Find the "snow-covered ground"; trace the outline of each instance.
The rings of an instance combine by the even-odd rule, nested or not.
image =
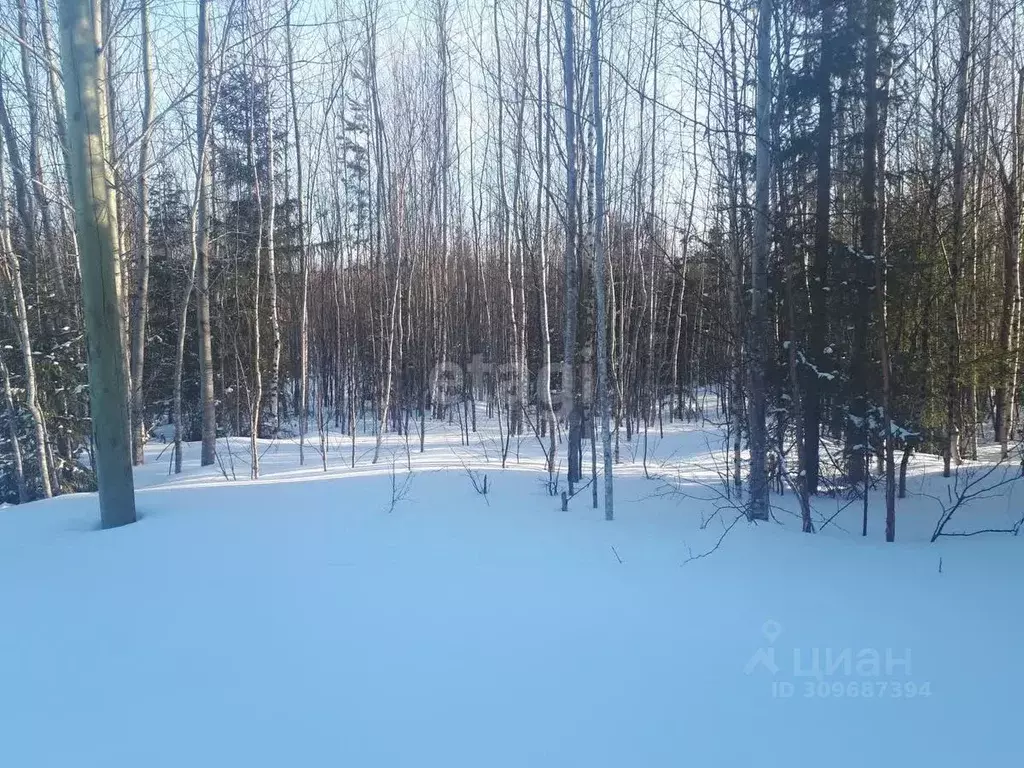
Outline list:
[[[496,431],[461,447],[458,428],[429,422],[426,451],[391,436],[377,465],[371,465],[373,438],[359,438],[355,470],[344,437],[333,437],[325,473],[314,443],[301,469],[294,441],[263,442],[262,479],[248,482],[247,441],[220,442],[224,468],[198,468],[198,446],[189,445],[184,475],[168,477],[169,447],[155,442],[137,476],[140,523],[98,532],[95,496],[80,495],[0,511],[0,767],[326,766],[387,767],[662,766],[1021,766],[1024,760],[1024,537],[993,534],[928,542],[949,486],[932,458],[914,459],[909,498],[898,505],[897,544],[884,544],[880,493],[872,499],[867,540],[860,537],[860,506],[829,498],[816,500],[817,536],[801,535],[791,493],[776,499],[775,522],[749,526],[725,503],[709,448],[720,449],[721,437],[694,425],[666,425],[665,439],[649,438],[646,478],[641,442],[623,443],[614,523],[590,506],[590,488],[572,500],[568,513],[548,493],[535,439],[526,439],[503,471]],[[1003,527],[1020,517],[1024,480],[958,513],[950,530]],[[475,489],[469,473],[489,479],[486,498]]]

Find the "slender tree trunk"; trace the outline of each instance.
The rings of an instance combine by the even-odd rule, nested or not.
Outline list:
[[[809,289],[811,298],[810,353],[816,369],[806,373],[804,449],[807,475],[806,482],[807,492],[812,495],[818,492],[820,465],[821,401],[821,381],[818,373],[831,368],[830,358],[824,352],[827,346],[827,306],[828,268],[830,253],[831,164],[833,110],[831,79],[834,56],[832,45],[835,5],[826,1],[822,5],[820,55],[817,88],[819,118],[817,134],[817,166],[813,278]]]
[[[276,255],[276,160],[275,156],[276,150],[274,112],[272,94],[272,84],[274,80],[271,67],[269,39],[264,39],[264,50],[266,114],[267,168],[266,188],[262,191],[266,208],[265,241],[267,258],[268,298],[271,328],[271,362],[267,397],[269,408],[270,429],[274,437],[280,432],[280,368],[282,341],[281,337]],[[265,34],[269,38],[271,21],[268,16]]]
[[[120,348],[124,356],[124,368],[126,373],[130,407],[130,394],[132,390],[129,327],[131,285],[131,260],[125,256],[130,250],[130,237],[125,228],[129,219],[124,208],[125,197],[122,192],[123,176],[121,169],[122,156],[118,146],[119,106],[119,91],[115,82],[117,42],[114,14],[111,0],[100,0],[101,36],[103,40],[105,59],[105,83],[107,102],[107,124],[108,128],[107,155],[112,184],[108,193],[119,225],[113,230],[113,240],[117,263],[120,269],[122,290],[120,296],[122,319],[121,327],[124,338]]]
[[[60,145],[66,178],[70,180],[70,172],[67,127],[59,77],[59,68],[53,48],[51,38],[51,26],[49,16],[49,2],[39,2],[38,7],[40,15],[40,29],[43,52],[43,62],[47,75],[47,80],[54,120]]]
[[[42,411],[39,405],[35,358],[29,325],[29,312],[23,284],[21,266],[10,235],[7,196],[4,180],[3,146],[5,142],[0,138],[0,253],[5,262],[7,276],[11,284],[16,328],[22,355],[25,389],[25,403],[33,428],[35,454],[39,470],[41,490],[45,498],[50,498],[57,487],[51,480],[51,468],[49,464],[45,424]],[[0,94],[0,112],[2,109],[2,94]]]
[[[291,0],[286,0],[286,33],[288,64],[288,79],[295,138],[298,232],[301,284],[299,341],[300,345],[300,401],[298,410],[299,422],[299,442],[300,464],[304,464],[304,446],[306,430],[307,413],[309,353],[308,332],[308,257],[306,252],[303,162],[298,106],[295,87],[294,58],[291,29]]]
[[[750,455],[750,489],[747,517],[752,520],[768,520],[768,492],[765,461],[767,446],[765,416],[766,406],[765,373],[768,340],[766,311],[767,291],[767,264],[769,245],[769,201],[771,72],[771,25],[774,0],[759,0],[759,11],[757,28],[757,68],[754,243],[751,267],[752,284],[751,301],[749,417]]]
[[[0,377],[2,377],[6,409],[5,415],[11,443],[11,451],[13,463],[13,470],[18,493],[19,503],[24,503],[30,500],[24,474],[24,470],[17,423],[17,413],[13,396],[9,370],[0,352]]]
[[[815,530],[811,514],[807,447],[806,434],[806,414],[798,366],[795,306],[794,275],[798,268],[793,255],[792,235],[786,234],[788,257],[784,266],[785,278],[786,303],[788,310],[788,334],[787,357],[790,388],[792,393],[791,407],[796,440],[795,447],[797,454],[797,474],[791,481],[798,498],[801,510],[802,532],[814,534]],[[783,457],[779,455],[779,472],[783,471],[782,465]],[[784,194],[780,184],[780,200]],[[783,214],[783,223],[788,218]]]
[[[131,315],[131,352],[132,374],[131,410],[133,433],[133,463],[137,465],[144,463],[144,450],[147,434],[145,423],[145,406],[143,384],[151,252],[149,233],[149,179],[148,172],[150,141],[154,114],[153,66],[149,28],[148,0],[141,0],[140,10],[144,87],[143,128],[139,151],[138,208],[138,223],[137,246],[139,254],[133,305]]]
[[[730,237],[729,294],[732,342],[730,346],[731,358],[728,392],[729,437],[732,450],[732,488],[738,497],[742,492],[742,443],[744,404],[745,338],[744,307],[744,268],[742,252],[743,231],[740,220],[740,160],[742,153],[742,140],[739,99],[735,73],[723,67],[723,92],[731,94],[732,105],[727,104],[726,113],[732,124],[730,141],[735,141],[735,151],[730,147],[726,149],[726,156],[729,196],[728,216]],[[734,40],[735,34],[731,8],[726,7],[723,12],[727,13],[731,59],[736,62]]]
[[[1017,129],[1012,154],[1013,169],[1010,173],[1000,166],[1000,181],[1003,193],[1004,225],[1002,297],[998,331],[999,375],[995,396],[995,418],[996,436],[1003,460],[1009,456],[1009,442],[1012,434],[1017,384],[1018,353],[1016,343],[1020,321],[1020,294],[1021,228],[1024,224],[1024,132],[1024,68],[1018,75],[1016,114]]]
[[[24,42],[21,47],[21,62],[28,121],[29,143],[29,169],[32,180],[32,193],[41,221],[41,252],[34,257],[44,266],[40,273],[46,272],[48,278],[53,280],[58,298],[63,302],[67,300],[63,278],[63,272],[60,268],[55,245],[56,239],[50,208],[50,196],[46,188],[40,148],[41,129],[38,98],[29,46]],[[18,0],[18,20],[20,37],[27,42],[29,35],[27,0]]]
[[[577,164],[576,151],[574,10],[572,0],[564,0],[564,41],[563,58],[566,171],[567,188],[565,236],[565,331],[562,376],[562,408],[569,408],[568,461],[567,473],[569,496],[573,493],[575,484],[583,477],[580,456],[582,429],[581,379],[579,370],[578,327],[579,282],[577,245]]]
[[[595,274],[597,357],[596,394],[597,417],[600,421],[603,462],[605,519],[611,521],[614,517],[613,492],[613,474],[608,399],[607,313],[605,303],[605,261],[604,236],[605,214],[605,145],[600,72],[599,21],[596,0],[590,0],[590,29],[591,89],[593,97],[593,118],[596,144],[595,177],[596,192],[594,238],[594,262]]]
[[[949,340],[946,376],[946,442],[944,458],[944,476],[949,477],[950,465],[960,465],[961,385],[959,379],[961,358],[960,297],[960,279],[964,256],[964,227],[966,120],[968,104],[967,78],[971,51],[970,26],[970,0],[958,0],[959,53],[956,71],[956,96],[953,144],[953,205],[952,246],[947,257],[947,264],[950,293],[946,310],[946,323]]]
[[[200,392],[202,411],[202,434],[201,466],[214,464],[216,456],[216,412],[214,394],[211,318],[209,289],[210,249],[210,234],[209,230],[211,185],[208,133],[210,129],[209,98],[209,0],[199,0],[197,111],[197,152],[199,159],[199,188],[197,234],[198,238],[197,289],[197,320],[199,344]]]
[[[69,143],[72,173],[71,186],[76,214],[76,226],[81,252],[82,289],[88,341],[90,398],[101,520],[105,529],[136,521],[131,457],[127,381],[125,366],[123,317],[121,313],[121,275],[114,240],[117,224],[116,210],[109,192],[113,182],[107,165],[109,132],[106,104],[106,72],[100,11],[97,0],[60,0],[62,66],[69,123]]]
[[[891,412],[891,375],[887,334],[884,255],[880,251],[878,204],[878,173],[877,162],[881,137],[879,129],[878,81],[879,11],[876,0],[867,0],[867,22],[865,26],[865,63],[864,67],[865,89],[864,159],[861,182],[862,211],[861,216],[861,243],[862,257],[871,260],[875,266],[876,319],[882,385],[881,397],[882,413],[881,437],[885,458],[885,493],[886,513],[885,534],[887,543],[895,540],[895,470]]]
[[[259,435],[262,416],[263,390],[263,368],[261,326],[261,285],[264,242],[268,228],[266,218],[267,207],[264,201],[265,191],[257,158],[256,134],[257,113],[254,94],[249,101],[248,140],[247,154],[252,159],[251,166],[253,188],[255,195],[258,220],[256,245],[253,258],[254,269],[253,273],[251,335],[252,346],[251,383],[248,394],[250,442],[250,479],[258,479],[260,471]]]
[[[197,215],[194,210],[191,216],[192,236],[192,251],[190,269],[186,281],[177,318],[177,334],[172,391],[172,417],[174,428],[173,440],[174,446],[174,473],[181,474],[183,466],[183,455],[182,444],[184,436],[182,389],[183,385],[184,355],[187,332],[188,312],[191,301],[191,296],[194,289],[199,257],[196,234],[197,230]]]
[[[9,112],[4,85],[4,78],[0,76],[0,122],[11,168],[11,174],[14,185],[15,210],[22,225],[26,251],[29,256],[38,263],[40,252],[38,245],[29,171],[25,166],[19,146],[19,139]]]
[[[1016,204],[1016,209],[1011,220],[1013,224],[1010,233],[1010,249],[1013,255],[1006,266],[1012,271],[1014,309],[1011,335],[1012,341],[1008,350],[1009,366],[1007,407],[1005,433],[1008,439],[1014,432],[1018,403],[1018,394],[1021,334],[1023,328],[1021,302],[1021,264],[1024,259],[1024,65],[1017,73],[1016,122],[1013,158],[1015,165],[1014,177],[1015,185],[1014,199]]]
[[[536,64],[538,75],[537,148],[540,155],[536,213],[539,230],[537,251],[539,258],[540,284],[540,316],[542,351],[541,379],[538,383],[540,400],[545,410],[544,415],[548,431],[547,435],[546,462],[548,477],[548,493],[556,494],[555,462],[557,426],[551,388],[552,344],[550,323],[548,238],[550,230],[551,202],[548,188],[551,171],[551,102],[550,67],[551,47],[549,34],[543,34],[545,44],[542,58],[541,33],[545,31],[544,18],[545,2],[538,2],[535,47]]]

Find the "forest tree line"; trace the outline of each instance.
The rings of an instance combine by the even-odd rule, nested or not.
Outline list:
[[[224,437],[249,437],[248,474],[259,476],[259,440],[297,434],[305,462],[356,461],[355,435],[372,434],[399,433],[421,447],[432,422],[458,423],[468,444],[481,412],[498,419],[505,463],[518,439],[538,440],[547,457],[552,490],[566,468],[570,491],[585,476],[582,443],[609,416],[609,459],[674,419],[721,418],[729,440],[728,485],[749,496],[751,517],[767,516],[767,482],[774,472],[806,501],[815,494],[857,491],[881,475],[892,509],[906,457],[916,450],[942,454],[947,475],[991,440],[1008,456],[1020,427],[1020,269],[1024,202],[1024,7],[1012,0],[822,0],[460,1],[306,0],[92,0],[100,20],[109,145],[133,460],[139,464],[155,427],[173,424],[173,471],[181,471],[181,441],[202,441],[202,464],[223,462]],[[13,503],[93,487],[86,349],[55,2],[11,0],[0,13],[0,371],[4,392],[0,493]],[[479,359],[502,364],[502,377],[462,377],[456,397],[442,396],[439,361],[469,367]],[[548,376],[560,362],[598,376]],[[568,406],[556,409],[550,392],[574,387]],[[707,392],[723,407],[706,414]]]

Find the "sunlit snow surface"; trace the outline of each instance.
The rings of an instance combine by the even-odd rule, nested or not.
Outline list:
[[[324,474],[314,432],[301,469],[295,440],[261,443],[263,479],[248,482],[248,441],[220,442],[222,466],[199,470],[197,445],[187,445],[184,475],[168,477],[169,447],[154,441],[137,476],[139,524],[98,532],[95,496],[83,495],[0,510],[0,766],[137,768],[327,766],[465,767],[824,766],[1024,766],[1024,536],[986,535],[928,543],[947,484],[933,459],[914,459],[908,500],[899,501],[896,545],[884,544],[879,491],[871,499],[868,539],[859,537],[861,505],[825,497],[814,502],[819,535],[801,535],[792,494],[773,498],[777,521],[751,526],[737,518],[721,496],[722,438],[712,425],[666,423],[665,438],[649,433],[645,478],[643,435],[620,445],[615,522],[607,523],[585,489],[565,513],[548,493],[536,438],[514,441],[503,471],[500,438],[492,423],[462,447],[457,426],[428,421],[426,448],[392,435],[373,466],[373,437],[359,437],[354,470],[346,436],[332,435]],[[1024,504],[1024,481],[958,514],[951,530],[1007,526]],[[487,498],[474,491],[470,471],[489,476]]]

